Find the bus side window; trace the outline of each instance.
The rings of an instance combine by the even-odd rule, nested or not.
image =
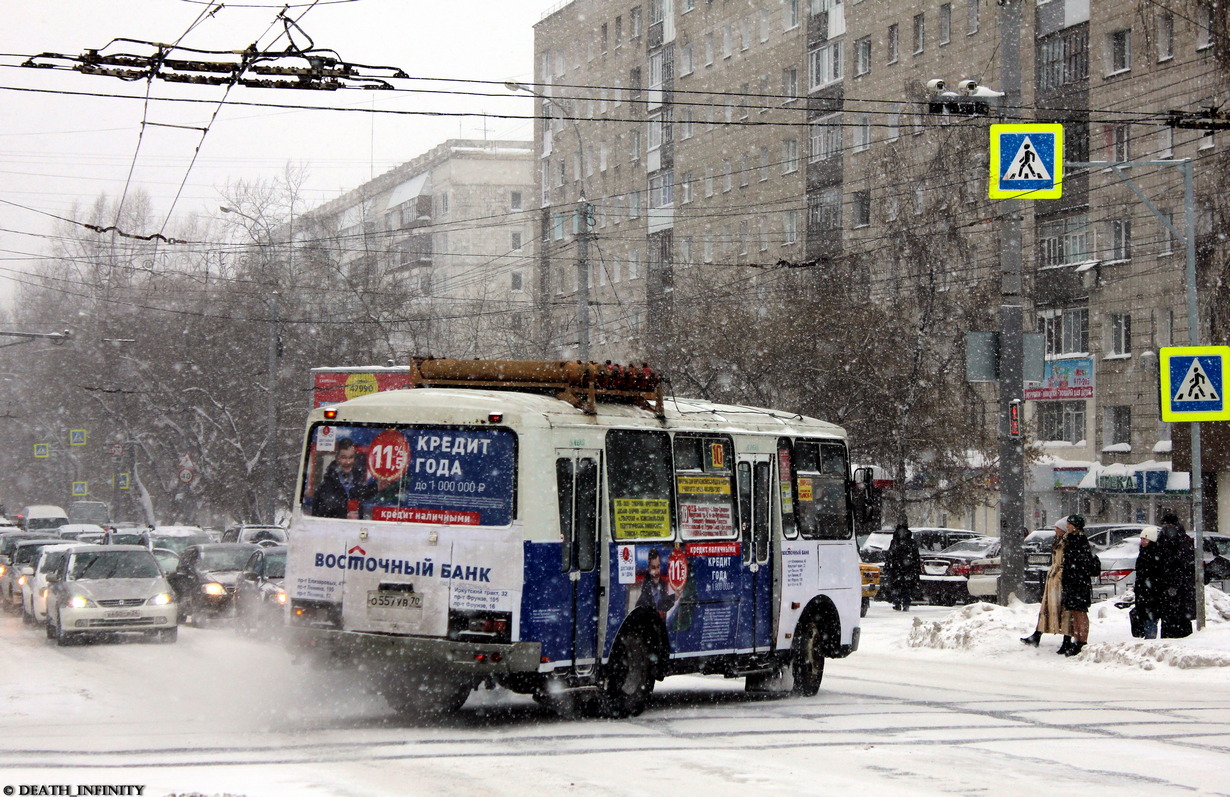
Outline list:
[[[754,506],[754,528],[755,557],[757,562],[764,563],[768,560],[770,529],[770,496],[771,476],[770,463],[758,461],[755,465]]]
[[[589,572],[595,568],[596,560],[598,472],[597,463],[591,458],[581,458],[577,463],[575,525],[576,559],[578,570]]]
[[[573,561],[574,532],[573,525],[574,473],[573,462],[572,458],[558,458],[556,464],[556,468],[560,527],[562,538],[562,571],[567,572],[571,570]]]
[[[737,469],[737,478],[739,498],[739,512],[740,538],[745,562],[751,563],[754,554],[752,542],[752,488],[751,467],[750,463],[740,462]]]

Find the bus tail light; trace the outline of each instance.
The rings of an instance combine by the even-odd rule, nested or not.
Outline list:
[[[507,643],[511,641],[511,612],[471,611],[449,610],[448,638],[461,641],[474,641]]]

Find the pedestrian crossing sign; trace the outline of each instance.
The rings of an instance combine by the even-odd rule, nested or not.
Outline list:
[[[1060,198],[1062,193],[1064,137],[1062,123],[1038,123],[1034,124],[994,124],[990,126],[990,172],[989,197],[995,199],[1017,197],[1036,199]]]
[[[1230,357],[1230,346],[1207,346],[1203,347],[1163,347],[1159,353],[1162,420],[1168,422],[1188,422],[1230,420],[1230,411],[1227,407],[1225,385],[1225,366]]]

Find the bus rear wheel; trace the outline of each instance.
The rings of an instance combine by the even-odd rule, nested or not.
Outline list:
[[[793,686],[793,694],[797,696],[811,697],[817,694],[822,680],[825,663],[822,644],[823,630],[818,617],[811,617],[803,622],[798,630],[792,664]]]
[[[644,710],[654,687],[655,679],[651,646],[640,633],[633,632],[620,637],[616,643],[606,669],[602,698],[602,713],[609,717],[618,718],[637,716]]]
[[[458,711],[468,698],[473,686],[468,680],[461,681],[444,676],[435,676],[418,673],[395,679],[391,678],[381,685],[380,692],[396,712],[411,718],[426,718],[442,716]]]

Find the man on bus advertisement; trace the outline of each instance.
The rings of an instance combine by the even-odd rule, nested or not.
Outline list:
[[[315,516],[361,518],[380,521],[467,525],[506,525],[511,522],[515,471],[515,437],[504,429],[454,429],[367,426],[335,427],[320,425],[313,430],[304,511]]]

